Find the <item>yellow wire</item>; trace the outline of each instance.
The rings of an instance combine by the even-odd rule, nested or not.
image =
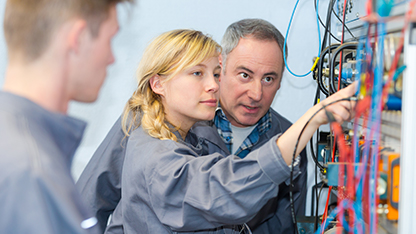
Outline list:
[[[321,57],[317,57],[315,60],[315,61],[311,69],[311,71],[314,71],[315,67],[316,67],[318,62],[320,58]]]

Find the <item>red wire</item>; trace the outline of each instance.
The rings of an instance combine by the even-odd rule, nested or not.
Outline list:
[[[324,228],[326,220],[326,219],[328,208],[330,195],[332,190],[332,186],[329,186],[327,199],[324,212],[323,217],[322,225]],[[324,232],[324,230],[322,227],[322,232],[321,234],[325,233]]]
[[[343,13],[343,18],[342,25],[343,25],[342,29],[341,40],[340,45],[342,45],[344,41],[344,36],[345,26],[344,28],[345,22],[345,9],[347,2],[347,0],[344,0]],[[341,49],[340,54],[340,61],[339,66],[338,83],[338,92],[340,89],[341,78],[342,68],[342,53],[343,51]]]
[[[367,14],[368,16],[372,14],[371,13],[373,12],[372,0],[368,0],[366,6]]]
[[[350,146],[347,145],[345,140],[343,136],[344,134],[341,125],[336,122],[331,123],[331,127],[338,139],[337,143],[339,148],[340,162],[345,164],[347,168],[346,173],[343,164],[340,164],[339,171],[340,171],[339,176],[339,182],[338,186],[342,188],[344,184],[345,173],[347,176],[346,181],[346,192],[339,190],[339,195],[341,195],[341,201],[339,204],[343,204],[342,200],[347,199],[350,201],[354,200],[355,194],[354,168],[352,163]],[[354,212],[349,206],[347,209],[349,216],[349,226],[352,227],[354,223]],[[339,207],[340,212],[340,216],[343,215],[344,206],[340,205]],[[350,233],[354,232],[350,228]]]
[[[340,45],[342,45],[344,42],[345,21],[346,14],[346,8],[347,0],[344,0],[343,11],[342,32]],[[340,88],[341,81],[342,65],[342,56],[343,52],[341,49],[340,56],[339,70],[338,79],[338,85],[337,89],[339,92]],[[337,137],[335,134],[334,138],[334,142],[333,153],[335,152],[335,147],[337,139]],[[344,177],[343,168],[340,167],[340,176]],[[339,220],[341,213],[342,215],[342,210],[337,214],[338,220]],[[341,234],[340,228],[339,230],[338,228],[337,234]],[[333,155],[333,162],[335,157]],[[329,195],[328,193],[328,199],[326,200],[329,200]],[[341,226],[339,223],[337,226]],[[327,205],[326,208],[327,209],[328,209]],[[339,151],[341,150],[340,148]],[[342,203],[342,198],[341,201]]]

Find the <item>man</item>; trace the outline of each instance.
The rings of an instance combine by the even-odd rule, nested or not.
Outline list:
[[[39,0],[33,1],[7,0],[4,21],[4,33],[7,45],[9,61],[5,75],[4,86],[0,92],[0,192],[1,208],[0,233],[97,233],[96,218],[90,216],[89,211],[84,205],[76,189],[70,173],[70,164],[75,151],[79,144],[85,127],[85,123],[66,115],[69,101],[94,102],[106,75],[106,67],[114,61],[110,41],[118,30],[116,4],[127,0]]]
[[[287,57],[287,48],[284,48],[284,37],[273,25],[266,21],[259,19],[245,19],[229,25],[223,37],[222,42],[223,51],[220,60],[223,72],[220,82],[220,104],[213,123],[207,123],[217,132],[207,129],[206,123],[199,123],[193,130],[197,134],[215,142],[219,133],[229,152],[242,158],[252,151],[259,148],[277,134],[285,132],[291,125],[289,121],[270,108],[276,93],[280,86],[284,69],[283,48]],[[254,233],[294,233],[294,228],[291,216],[288,182],[280,185],[278,198],[270,201],[249,224]],[[306,190],[307,164],[306,152],[303,151],[295,164],[300,163],[301,174],[295,181],[294,196],[296,212],[299,216],[304,214]]]
[[[196,134],[214,143],[218,149],[208,149],[212,152],[224,152],[228,154],[232,153],[242,158],[252,151],[260,147],[274,136],[285,131],[290,126],[290,122],[271,109],[270,106],[276,93],[280,86],[284,66],[282,50],[284,39],[280,32],[272,25],[264,20],[252,19],[246,19],[235,23],[229,26],[223,38],[223,53],[220,59],[223,67],[223,74],[220,79],[220,106],[217,111],[214,121],[198,124],[192,129]],[[121,173],[125,151],[126,139],[121,129],[120,119],[118,120],[97,150],[82,174],[77,184],[83,197],[85,197],[96,216],[101,227],[105,228],[108,217],[116,207],[120,199]],[[289,189],[287,184],[282,184],[279,188],[279,194],[277,199],[272,199],[248,225],[257,233],[294,233],[289,200]],[[306,185],[306,155],[303,151],[299,160],[295,164],[302,172],[295,181],[294,196],[297,214],[302,214],[303,210]],[[113,217],[114,220],[121,217]]]

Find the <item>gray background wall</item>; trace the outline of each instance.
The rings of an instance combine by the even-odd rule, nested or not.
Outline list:
[[[89,122],[86,133],[73,162],[73,176],[77,179],[88,161],[110,128],[121,113],[125,103],[135,88],[136,84],[135,75],[135,70],[145,47],[151,39],[165,31],[180,28],[188,28],[200,30],[211,35],[216,41],[220,42],[227,25],[244,18],[262,18],[272,23],[285,35],[293,8],[296,2],[295,0],[261,0],[257,1],[241,0],[212,0],[208,1],[194,0],[141,0],[133,7],[126,5],[119,6],[118,10],[121,29],[113,41],[113,46],[116,62],[108,68],[108,76],[97,101],[91,104],[71,103],[69,114]],[[291,70],[298,74],[306,73],[312,67],[312,58],[318,54],[318,37],[313,0],[302,0],[299,4],[291,28],[288,41],[289,51],[288,62]],[[304,78],[297,78],[285,71],[281,87],[274,100],[272,107],[294,123],[312,104],[316,85],[310,75]],[[7,56],[2,29],[0,35],[0,86],[3,82],[5,69],[7,64]],[[325,17],[328,0],[321,0],[319,9],[322,18]],[[0,0],[0,13],[1,29],[4,12],[5,0]],[[309,178],[309,184],[313,184],[313,167],[310,163]]]

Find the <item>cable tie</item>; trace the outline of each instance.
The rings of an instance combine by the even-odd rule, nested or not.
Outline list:
[[[317,57],[311,69],[311,71],[314,71],[316,66],[317,66],[318,60],[319,62],[320,57]]]

